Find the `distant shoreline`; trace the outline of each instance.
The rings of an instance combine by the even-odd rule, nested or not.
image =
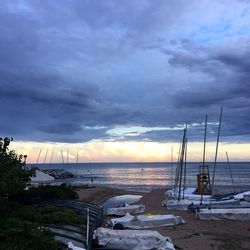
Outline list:
[[[171,162],[167,161],[159,162],[96,162],[90,161],[92,162],[74,162],[64,163],[60,162],[44,163],[27,163],[27,167],[28,166],[34,165],[32,166],[41,165],[59,165],[64,164],[62,165],[81,164],[118,164],[154,164],[152,163],[159,164],[172,164],[173,163]],[[248,161],[230,161],[231,164],[236,163],[249,163],[250,165],[250,160]],[[202,162],[200,161],[187,161],[188,164],[202,164]],[[206,162],[205,164],[207,165],[211,165],[215,163],[212,160],[211,162]],[[223,163],[227,163],[227,161],[217,161],[218,164]],[[173,162],[174,163],[173,164],[177,164],[177,162]]]

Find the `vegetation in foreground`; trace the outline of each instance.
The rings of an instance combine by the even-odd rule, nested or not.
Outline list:
[[[19,203],[26,204],[35,204],[46,201],[50,200],[61,199],[66,199],[68,200],[77,199],[77,195],[73,187],[59,186],[41,186],[37,188],[33,187],[28,190],[23,190],[17,194],[10,197],[11,200],[21,202]]]
[[[48,206],[36,207],[34,204],[45,201],[56,199],[74,199],[78,197],[72,188],[64,187],[50,187],[48,186],[36,188],[31,188],[30,190],[24,191],[24,189],[31,176],[35,173],[34,169],[27,169],[25,164],[26,156],[16,155],[14,151],[9,151],[8,147],[11,141],[8,137],[4,139],[0,138],[0,211],[1,215],[0,220],[0,250],[48,250],[46,249],[57,250],[63,249],[63,245],[53,239],[53,234],[48,230],[44,229],[41,225],[49,223],[58,224],[72,224],[70,223],[80,224],[84,223],[83,218],[73,210],[66,208],[61,208],[53,206]]]
[[[62,245],[54,240],[51,232],[42,228],[37,224],[33,222],[24,221],[17,218],[8,217],[0,220],[1,225],[0,228],[0,249],[3,250],[43,250],[47,249],[58,250],[63,249]]]

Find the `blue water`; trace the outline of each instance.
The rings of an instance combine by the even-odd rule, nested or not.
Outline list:
[[[41,169],[50,168],[55,168],[64,169],[73,173],[77,177],[75,178],[60,180],[62,182],[77,184],[91,184],[91,178],[95,186],[107,186],[119,188],[136,189],[142,190],[143,189],[150,189],[158,187],[170,187],[173,182],[174,176],[176,169],[176,163],[171,168],[171,163],[165,163],[82,163],[76,164],[72,163],[68,164],[37,164],[36,166]],[[232,162],[230,164],[235,185],[240,189],[250,189],[250,162]],[[215,187],[232,189],[232,183],[227,163],[217,163],[215,175],[215,181],[214,183]],[[198,166],[202,164],[197,162],[193,163],[187,163],[187,180],[186,182],[188,186],[196,186],[196,175],[198,172]],[[208,163],[210,170],[211,179],[212,179],[213,163]]]

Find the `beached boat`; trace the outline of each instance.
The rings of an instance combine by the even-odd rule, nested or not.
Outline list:
[[[219,207],[236,206],[240,205],[240,201],[238,200],[224,200],[218,201],[214,200],[211,202],[208,200],[203,201],[202,205],[199,200],[196,200],[184,199],[182,200],[170,200],[166,201],[165,206],[166,206],[168,210],[187,210],[191,211],[194,209],[200,208],[201,207],[205,208],[206,207]]]
[[[109,225],[113,226],[113,228],[121,228],[138,229],[151,228],[156,227],[167,226],[171,226],[185,223],[184,219],[182,217],[169,214],[170,215],[153,215],[149,214],[133,216],[128,213],[124,216],[119,218],[113,218],[109,220]]]
[[[155,249],[162,250],[176,250],[170,238],[168,237],[164,237],[156,231],[140,230],[115,230],[104,228],[97,228],[94,233],[93,238],[97,245],[101,246],[106,248],[104,249],[135,250],[151,250]]]
[[[232,209],[202,209],[196,213],[198,219],[203,220],[235,220],[246,221],[250,221],[250,208],[234,208]]]
[[[105,201],[103,205],[103,213],[109,215],[125,215],[127,211],[128,212],[133,211],[138,212],[143,210],[144,209],[145,211],[145,207],[143,207],[143,205],[130,206],[139,201],[142,197],[142,195],[133,195],[125,194],[127,195],[123,195],[115,196]]]
[[[125,202],[125,206],[116,208],[107,208],[107,210],[106,214],[109,215],[123,216],[129,213],[134,215],[135,214],[143,213],[145,210],[145,206],[143,204],[135,205],[130,205],[126,203]]]
[[[243,195],[238,195],[238,199],[230,193],[219,196],[217,195],[213,195],[215,170],[217,161],[218,146],[219,142],[221,124],[222,114],[222,109],[221,107],[220,120],[218,130],[216,149],[212,180],[212,184],[210,184],[210,179],[209,166],[205,165],[206,142],[207,120],[207,116],[206,114],[204,137],[203,164],[199,167],[199,172],[197,175],[197,188],[185,188],[186,176],[185,177],[186,170],[186,137],[186,131],[184,130],[183,138],[179,153],[179,159],[176,171],[176,175],[174,188],[170,190],[166,191],[165,196],[166,196],[166,200],[162,202],[162,205],[167,207],[170,210],[189,210],[194,211],[200,208],[224,208],[229,206],[238,207],[236,206],[242,207],[239,201],[242,197],[243,200]],[[233,186],[235,191],[234,183],[230,166],[227,151],[226,153],[227,159]],[[184,171],[182,170],[184,165]]]
[[[244,194],[244,200],[248,202],[250,202],[250,191],[249,194]]]

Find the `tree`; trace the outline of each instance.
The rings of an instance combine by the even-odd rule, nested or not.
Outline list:
[[[30,179],[30,177],[34,175],[34,169],[27,169],[25,161],[26,157],[22,156],[23,155],[18,156],[13,150],[9,150],[8,147],[10,143],[13,139],[7,138],[7,136],[4,140],[0,137],[0,198],[9,197],[7,196],[16,194],[21,191],[25,188],[27,183]]]

